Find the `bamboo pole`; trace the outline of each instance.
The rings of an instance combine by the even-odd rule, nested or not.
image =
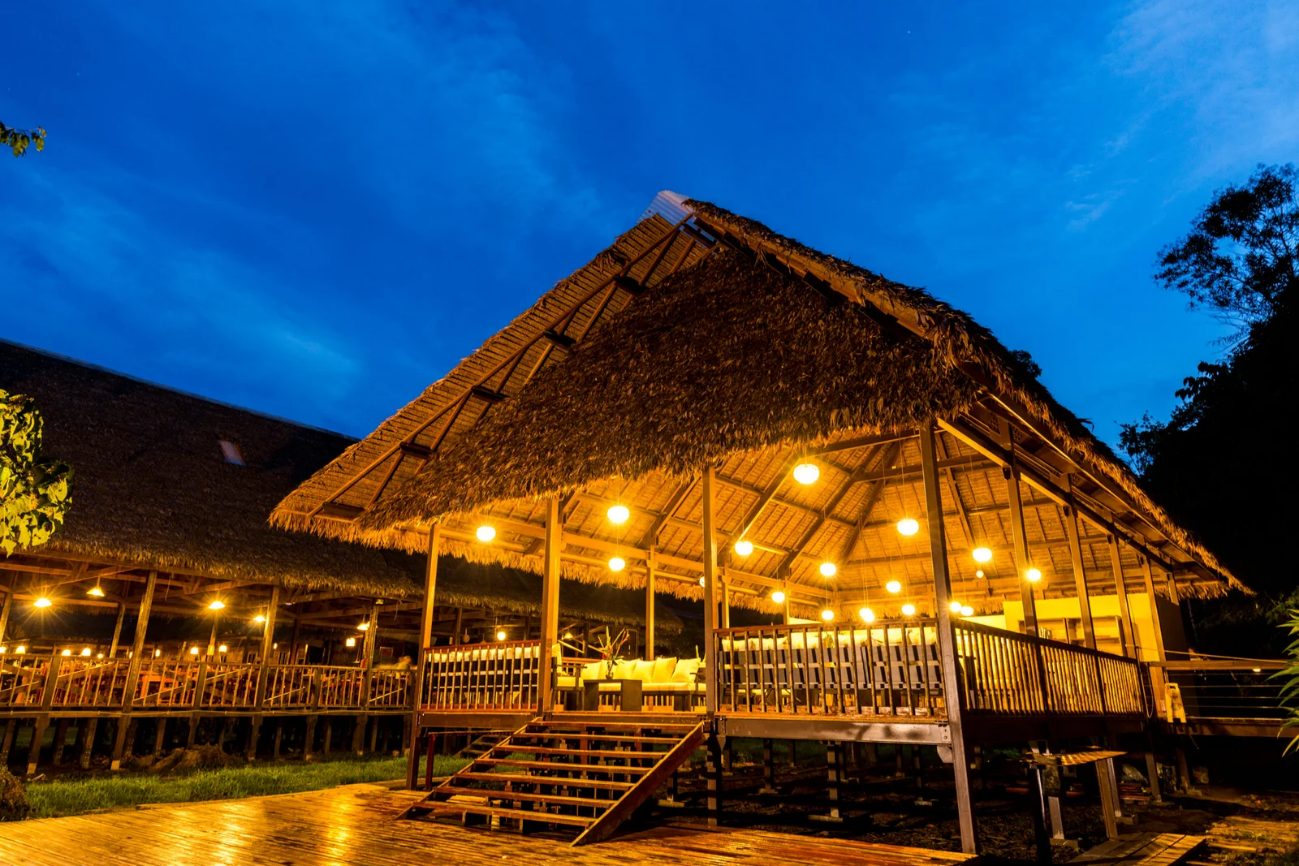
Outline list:
[[[1078,595],[1085,643],[1088,649],[1095,650],[1096,646],[1092,611],[1086,583],[1086,575],[1081,553],[1080,536],[1076,509],[1071,506],[1065,506],[1063,518],[1067,536],[1076,591]]]
[[[408,745],[407,788],[414,791],[418,777],[420,716],[423,700],[422,692],[427,664],[427,649],[430,645],[434,614],[438,561],[441,536],[441,525],[435,523],[430,527],[426,565],[424,604],[421,614],[421,625],[417,664],[411,688],[412,693],[411,714],[409,720],[410,739]],[[308,741],[306,751],[311,747]]]
[[[1118,540],[1113,533],[1106,537],[1110,553],[1112,570],[1116,587],[1121,625],[1122,654],[1140,660],[1140,642],[1132,621],[1128,596],[1122,570],[1121,553]],[[1132,649],[1130,654],[1128,650],[1130,644]]]
[[[702,485],[704,593],[704,603],[706,712],[710,718],[717,712],[719,694],[718,669],[716,662],[716,637],[718,609],[717,604],[718,575],[715,515],[715,494],[716,480],[714,467],[710,464],[704,467]]]
[[[560,568],[560,555],[563,542],[562,521],[559,500],[551,496],[546,505],[544,544],[542,616],[540,643],[539,676],[539,708],[543,713],[553,710],[554,694],[553,668],[555,663],[553,648],[558,638],[559,598],[561,577]]]
[[[645,626],[645,636],[644,659],[651,662],[655,656],[655,633],[656,629],[655,612],[655,595],[654,554],[651,546],[648,556],[647,563]]]

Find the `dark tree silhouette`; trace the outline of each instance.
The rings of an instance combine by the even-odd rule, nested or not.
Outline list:
[[[38,152],[44,150],[46,133],[44,129],[39,127],[32,129],[16,129],[7,127],[4,123],[0,121],[0,145],[10,148],[15,157],[24,155],[29,147],[33,145]]]

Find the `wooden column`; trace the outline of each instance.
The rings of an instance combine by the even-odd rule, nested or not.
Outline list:
[[[5,598],[2,606],[0,606],[0,643],[3,643],[5,636],[12,606],[13,592],[12,590],[5,594]]]
[[[453,632],[450,643],[452,645],[459,645],[462,639],[463,621],[463,608],[458,606],[455,610],[455,615],[453,627]]]
[[[1031,565],[1028,552],[1023,514],[1019,472],[1015,467],[1012,457],[1012,465],[1002,469],[1007,484],[1017,582],[1023,610],[1025,632],[1032,636],[1039,636],[1032,585],[1028,580],[1026,574]]]
[[[783,610],[783,623],[787,625],[791,624],[791,603],[790,596],[791,588],[787,578],[783,584],[783,591],[785,595],[785,599],[782,606]]]
[[[645,623],[645,640],[644,657],[648,662],[655,659],[655,633],[656,629],[655,614],[655,557],[652,549],[648,552],[646,564],[647,568]]]
[[[1147,595],[1157,657],[1158,661],[1163,662],[1167,661],[1161,625],[1158,614],[1152,569],[1149,558],[1145,555],[1137,554],[1142,566],[1145,588]],[[1165,702],[1165,676],[1162,668],[1151,668],[1150,673],[1157,711],[1163,714]]]
[[[118,719],[110,766],[113,771],[119,770],[127,737],[131,704],[138,680],[149,617],[157,582],[157,570],[149,572],[144,593],[139,606],[132,647],[132,653],[123,692],[122,716]]]
[[[432,640],[438,561],[440,547],[441,525],[435,523],[430,527],[426,566],[426,581],[419,639],[418,656],[412,688],[412,709],[409,721],[410,738],[408,746],[407,789],[415,790],[418,780],[420,714],[424,698],[423,691],[428,651]]]
[[[720,627],[724,629],[730,629],[730,614],[728,576],[725,568],[723,567],[718,569],[719,575],[719,581],[721,592],[721,604]]]
[[[1122,570],[1121,553],[1117,538],[1112,533],[1106,537],[1110,553],[1112,573],[1115,581],[1121,625],[1121,646],[1123,655],[1139,659],[1140,657],[1138,636],[1132,622],[1126,586]]]
[[[704,602],[706,712],[710,719],[716,714],[719,696],[718,669],[716,662],[717,598],[718,582],[717,545],[715,521],[715,470],[711,464],[704,467],[702,483]]]
[[[562,517],[558,498],[552,496],[547,502],[544,535],[542,618],[540,644],[539,693],[539,710],[546,714],[554,710],[554,671],[555,661],[553,647],[558,638],[559,598],[561,577]]]
[[[944,705],[948,716],[962,849],[966,854],[977,854],[979,847],[969,780],[969,767],[962,725],[954,631],[951,620],[950,603],[950,586],[941,494],[932,424],[926,423],[921,428],[919,435],[931,564],[933,570],[938,624],[937,633],[943,675]]]
[[[1086,577],[1082,558],[1078,520],[1076,509],[1070,506],[1064,506],[1064,520],[1076,590],[1079,600],[1085,644],[1088,649],[1096,650],[1096,646],[1092,613],[1086,582]]]
[[[250,727],[247,748],[247,756],[250,761],[255,757],[257,744],[263,719],[262,710],[266,696],[269,675],[270,659],[273,649],[273,638],[280,595],[280,586],[273,586],[264,617],[263,634],[261,641],[257,687],[255,697],[255,713],[250,720]]]
[[[123,623],[126,610],[126,606],[124,602],[118,602],[116,620],[108,654],[108,658],[114,659],[118,650]]]

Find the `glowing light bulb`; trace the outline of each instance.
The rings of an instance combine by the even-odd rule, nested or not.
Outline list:
[[[98,598],[104,597],[105,593],[99,585],[97,585],[87,590],[87,595]]]
[[[208,609],[213,611],[217,611],[221,610],[225,608],[225,603],[219,600],[214,600],[208,605]]]
[[[819,467],[812,463],[801,463],[794,467],[793,474],[795,480],[804,485],[809,485],[816,482],[819,478],[820,472]]]
[[[742,557],[747,557],[753,552],[754,546],[752,542],[743,539],[736,542],[734,546],[734,550],[736,554]]]
[[[24,645],[20,645],[15,648],[15,654],[26,654],[26,648]]]
[[[833,611],[827,608],[822,610],[820,615],[823,620],[828,622],[831,621],[836,617]]]
[[[771,598],[772,602],[779,604],[783,604],[785,601],[787,596],[783,591],[779,590],[772,591]]]
[[[37,608],[47,608],[51,606],[52,602],[47,597],[40,597],[35,600],[34,605]]]
[[[991,549],[981,546],[976,548],[971,552],[974,560],[979,563],[986,563],[991,561],[993,555]]]
[[[7,653],[8,649],[4,646],[0,646],[0,654],[2,654]]]
[[[623,524],[630,518],[630,511],[625,505],[617,504],[610,507],[607,511],[607,516],[610,522],[617,524]]]
[[[608,562],[609,569],[614,572],[619,572],[625,569],[626,565],[625,560],[620,557],[612,557]]]
[[[1042,578],[1042,572],[1036,568],[1029,568],[1025,574],[1027,580],[1034,583],[1039,582]]]
[[[194,646],[189,649],[189,654],[196,657],[199,653],[199,648],[196,646]]]
[[[258,614],[254,617],[253,622],[257,624],[261,624],[266,622],[266,616]]]
[[[868,623],[875,621],[875,615],[872,609],[868,607],[864,607],[858,610],[859,617],[865,622]]]
[[[908,517],[901,520],[897,523],[897,531],[904,536],[914,536],[919,530],[919,522],[912,518]]]
[[[705,585],[705,577],[701,576],[699,580],[699,585],[702,587],[706,586]]]
[[[824,562],[820,564],[819,570],[821,575],[825,577],[833,577],[837,572],[837,568],[834,563],[828,562]]]
[[[104,655],[101,651],[101,653],[96,654],[96,658],[99,659],[104,659]]]
[[[65,649],[61,651],[61,656],[65,657],[69,657],[73,654],[70,649]]]
[[[949,606],[952,613],[959,613],[962,608],[962,604],[958,601],[952,601]]]
[[[83,657],[88,657],[92,655],[92,651],[88,646],[82,649],[80,655]]]
[[[890,593],[895,594],[900,592],[902,588],[901,583],[896,580],[891,580],[887,582],[885,589]]]
[[[348,637],[345,641],[345,646],[351,648],[356,646],[356,637]]]
[[[370,627],[370,623],[368,621],[364,621],[357,625],[357,629],[361,631],[368,631]]]
[[[478,540],[482,542],[491,542],[496,536],[496,529],[489,525],[482,525],[476,528],[475,534]]]
[[[571,632],[570,632],[565,631],[563,638],[566,640],[570,640],[574,638]]]
[[[162,651],[159,647],[159,649],[155,649],[155,653],[154,654],[155,658],[160,657],[162,653]]]
[[[916,611],[915,605],[909,603],[903,605],[901,609],[902,613],[906,616],[913,616]]]
[[[496,633],[496,637],[498,641],[503,641],[507,638],[507,633],[503,630],[498,630]]]
[[[981,579],[985,577],[985,572],[981,569],[976,570],[976,577]]]
[[[973,616],[975,610],[970,606],[966,605],[961,608],[960,614],[965,617]]]
[[[218,652],[223,654],[228,652],[228,646],[223,644],[218,646]]]

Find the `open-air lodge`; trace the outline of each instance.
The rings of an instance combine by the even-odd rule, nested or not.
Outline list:
[[[70,737],[83,767],[100,754],[117,767],[125,756],[231,737],[249,756],[349,747],[359,751],[401,746],[413,703],[410,658],[419,655],[424,557],[380,551],[271,528],[265,519],[276,502],[352,443],[344,437],[189,395],[0,340],[0,389],[33,397],[45,420],[44,449],[74,466],[73,510],[49,544],[0,558],[0,767],[12,758],[31,773],[43,762],[61,763]],[[515,569],[475,565],[444,556],[432,631],[443,643],[525,638],[541,626],[541,577]],[[559,613],[578,645],[591,629],[609,624],[639,628],[645,613],[640,594],[581,584],[570,588]],[[675,635],[682,622],[663,607],[656,616]]]
[[[1110,833],[1121,815],[1113,758],[1134,751],[1152,754],[1163,734],[1276,732],[1244,703],[1217,705],[1187,679],[1192,669],[1238,673],[1239,664],[1192,657],[1179,602],[1245,588],[1143,491],[1125,466],[1035,380],[1029,365],[961,311],[709,204],[662,193],[640,222],[360,442],[191,397],[12,345],[0,344],[0,387],[37,397],[47,422],[46,451],[72,462],[77,474],[74,512],[50,546],[1,560],[6,605],[0,619],[0,714],[8,714],[4,752],[21,724],[35,731],[29,766],[41,759],[41,731],[58,721],[56,761],[69,723],[93,749],[95,719],[113,718],[112,761],[144,741],[193,740],[205,717],[238,724],[248,753],[316,749],[337,719],[357,750],[397,735],[410,754],[409,785],[418,786],[417,757],[450,731],[511,732],[409,811],[505,826],[570,828],[580,843],[603,839],[705,747],[709,818],[722,815],[726,743],[761,738],[769,786],[776,740],[825,742],[832,814],[847,746],[932,746],[953,771],[963,850],[978,850],[969,778],[984,745],[1032,744],[1037,768],[1094,763]],[[39,639],[32,623],[40,600],[101,615],[99,635]],[[683,628],[663,599],[703,600],[701,647],[664,637]],[[637,642],[606,661],[592,644],[591,627],[631,625]],[[1060,834],[1058,798],[1048,818]]]
[[[276,526],[375,547],[443,554],[542,574],[540,636],[501,648],[447,649],[424,620],[415,735],[480,726],[514,730],[512,737],[437,788],[412,812],[511,825],[572,827],[581,842],[603,839],[701,746],[708,747],[709,811],[716,819],[722,799],[721,755],[727,738],[748,737],[772,740],[826,741],[832,800],[844,743],[931,744],[953,768],[964,850],[978,847],[968,776],[980,744],[1037,742],[1044,764],[1096,761],[1110,828],[1120,810],[1112,758],[1133,749],[1147,752],[1159,718],[1181,724],[1186,703],[1164,669],[1189,656],[1178,602],[1244,587],[1158,505],[1084,423],[1054,401],[1019,358],[969,317],[928,295],[814,250],[710,204],[663,193],[637,225],[533,305],[403,409],[300,486],[271,515]],[[562,578],[704,601],[703,659],[662,658],[647,620],[644,660],[605,666],[577,656],[561,638]],[[429,568],[427,597],[442,593],[441,574]]]

